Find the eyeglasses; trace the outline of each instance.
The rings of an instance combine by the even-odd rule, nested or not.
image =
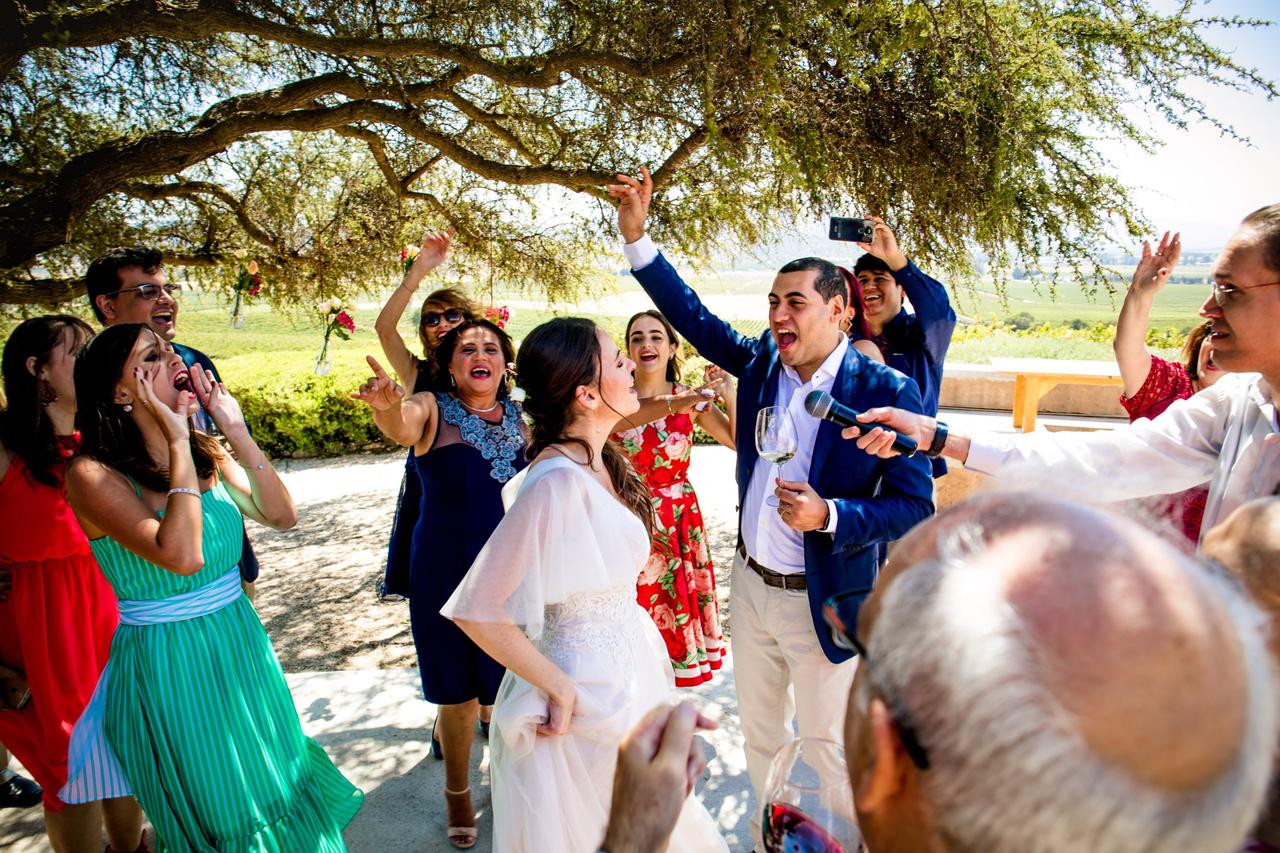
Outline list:
[[[862,666],[871,666],[871,661],[857,637],[858,618],[862,607],[872,590],[871,586],[841,592],[827,598],[823,606],[823,617],[830,629],[833,642],[837,647],[854,652],[862,658]],[[904,710],[890,706],[890,713],[904,749],[915,765],[922,771],[930,768],[930,760]]]
[[[1211,284],[1211,290],[1214,301],[1219,307],[1225,306],[1231,298],[1244,291],[1280,285],[1280,281],[1259,284],[1248,287],[1240,287],[1233,285],[1224,285],[1214,280]]]
[[[140,300],[153,301],[157,299],[162,291],[172,298],[181,294],[182,286],[175,284],[167,284],[161,285],[153,283],[145,283],[133,287],[120,289],[104,295],[113,296],[128,292],[135,292]]]
[[[422,317],[422,326],[433,328],[439,325],[442,320],[449,323],[454,324],[460,323],[464,318],[463,312],[457,308],[448,308],[442,312],[434,311],[423,312]]]

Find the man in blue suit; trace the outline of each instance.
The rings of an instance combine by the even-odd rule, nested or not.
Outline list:
[[[654,186],[647,169],[640,180],[621,175],[610,191],[619,201],[618,223],[633,274],[673,326],[706,357],[738,378],[737,461],[739,544],[731,582],[735,682],[752,786],[760,800],[772,755],[792,738],[793,716],[801,736],[842,741],[843,707],[832,698],[846,696],[855,670],[850,654],[834,645],[820,615],[825,597],[850,589],[870,589],[878,568],[878,544],[896,539],[933,512],[930,466],[923,457],[890,459],[898,465],[865,464],[872,458],[839,439],[838,425],[812,418],[803,410],[803,400],[812,390],[824,390],[856,411],[886,404],[921,412],[920,395],[914,381],[857,353],[840,330],[848,291],[838,267],[813,257],[790,262],[778,273],[769,296],[769,329],[756,340],[748,339],[708,311],[643,232]],[[797,454],[784,468],[786,479],[775,480],[773,467],[756,453],[753,430],[758,411],[770,405],[787,409],[799,437]],[[771,493],[779,498],[776,510],[764,502]],[[758,818],[752,819],[753,836],[760,845]]]

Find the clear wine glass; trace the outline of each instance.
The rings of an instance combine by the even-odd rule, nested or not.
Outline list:
[[[863,850],[843,748],[840,744],[820,738],[802,738],[791,741],[777,752],[772,760],[766,782],[762,831],[765,849],[769,853],[858,853]]]
[[[795,456],[798,450],[798,436],[793,420],[785,407],[771,406],[759,409],[755,426],[755,441],[758,454],[762,458],[776,466],[778,479],[783,478],[783,466]],[[779,501],[771,488],[765,501],[767,506],[778,507]]]

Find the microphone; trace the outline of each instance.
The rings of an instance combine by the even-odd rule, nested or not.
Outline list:
[[[865,424],[856,420],[858,412],[838,402],[827,391],[813,390],[804,399],[804,408],[812,417],[828,420],[843,428],[856,427],[861,435],[874,428],[877,424]],[[909,436],[896,434],[892,447],[903,456],[911,458],[917,451],[917,442]]]

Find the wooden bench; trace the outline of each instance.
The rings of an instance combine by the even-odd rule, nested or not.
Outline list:
[[[1025,358],[992,358],[991,363],[999,373],[1016,377],[1013,410],[1013,426],[1027,432],[1034,431],[1040,399],[1056,385],[1063,384],[1112,386],[1124,388],[1117,364],[1112,361],[1083,361]]]

